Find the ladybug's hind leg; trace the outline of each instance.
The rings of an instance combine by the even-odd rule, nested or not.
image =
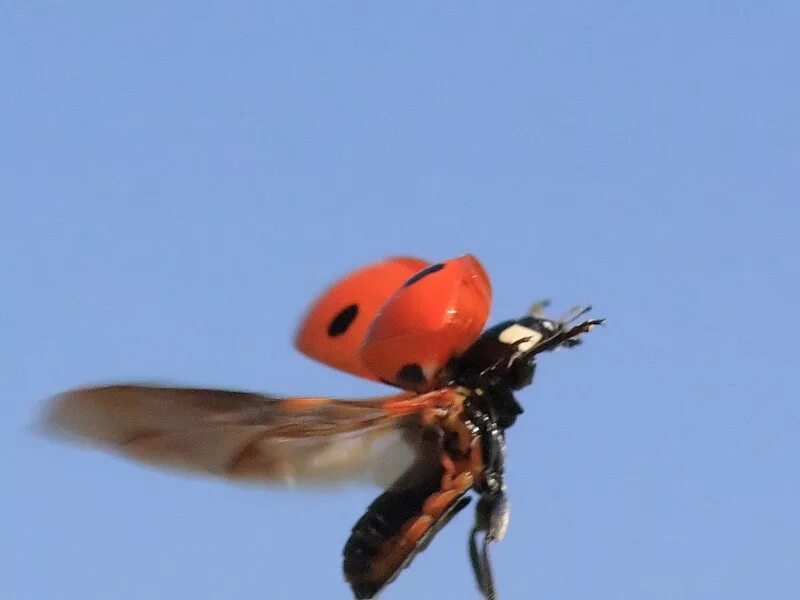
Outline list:
[[[471,532],[469,543],[469,553],[472,565],[480,591],[486,600],[495,600],[497,599],[488,551],[488,545],[492,542],[501,540],[504,536],[507,528],[510,513],[507,499],[504,491],[500,490],[496,492],[484,494],[479,501],[476,510],[476,520]],[[480,549],[478,545],[478,538],[480,533],[484,534]]]

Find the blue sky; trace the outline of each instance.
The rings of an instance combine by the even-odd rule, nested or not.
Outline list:
[[[247,487],[159,472],[109,456],[45,440],[29,432],[45,397],[76,385],[130,379],[250,389],[280,394],[354,397],[379,393],[384,389],[315,364],[293,351],[290,338],[305,307],[325,284],[357,265],[400,252],[439,260],[470,251],[482,259],[494,282],[493,320],[516,316],[538,297],[553,297],[557,309],[589,301],[609,322],[580,348],[542,358],[535,385],[519,395],[527,413],[509,433],[508,480],[513,511],[509,535],[493,552],[502,599],[791,599],[799,597],[800,416],[796,388],[800,119],[798,6],[791,2],[553,3],[403,3],[402,8],[363,3],[52,2],[0,4],[0,199],[0,324],[0,454],[7,482],[0,503],[1,596],[15,599],[348,598],[340,573],[340,552],[350,528],[377,491],[360,486],[315,493]],[[386,592],[383,598],[476,597],[465,551],[470,514],[461,514]]]

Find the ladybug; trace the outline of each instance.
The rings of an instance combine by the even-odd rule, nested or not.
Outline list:
[[[303,354],[337,369],[399,388],[396,394],[371,399],[348,400],[313,397],[279,398],[253,392],[127,384],[77,389],[52,398],[44,418],[49,432],[93,444],[144,462],[237,480],[308,483],[369,478],[386,487],[353,527],[343,550],[343,573],[356,599],[371,599],[390,583],[452,518],[470,502],[470,491],[478,495],[475,520],[467,547],[480,592],[485,599],[496,598],[487,545],[503,538],[510,518],[504,478],[505,434],[523,410],[513,394],[532,382],[538,354],[579,344],[583,335],[604,320],[590,319],[573,324],[591,308],[577,309],[558,321],[545,318],[541,302],[521,318],[507,320],[484,330],[491,303],[491,285],[485,270],[475,256],[467,255],[432,264],[418,258],[392,257],[348,274],[325,291],[309,309],[298,330],[294,344]]]

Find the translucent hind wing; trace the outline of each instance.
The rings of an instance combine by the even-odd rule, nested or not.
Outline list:
[[[409,393],[358,401],[321,398],[279,398],[241,391],[136,385],[117,385],[73,390],[52,399],[43,420],[44,429],[51,434],[96,446],[156,466],[239,480],[312,484],[329,484],[339,481],[380,478],[386,484],[415,460],[417,450],[408,434],[419,421],[409,416],[425,408],[429,399]]]

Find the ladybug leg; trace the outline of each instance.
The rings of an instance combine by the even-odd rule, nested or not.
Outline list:
[[[476,519],[470,535],[469,546],[469,555],[479,588],[485,600],[497,600],[488,549],[488,545],[492,542],[500,540],[504,536],[509,520],[509,505],[505,494],[501,489],[493,493],[484,494],[479,501],[476,510]],[[482,532],[483,538],[479,549],[478,538]]]
[[[469,547],[469,553],[472,566],[476,579],[478,587],[485,600],[496,600],[496,595],[489,557],[488,550],[489,539],[485,534],[479,551],[478,544],[478,538],[480,531],[474,526],[470,534]]]

